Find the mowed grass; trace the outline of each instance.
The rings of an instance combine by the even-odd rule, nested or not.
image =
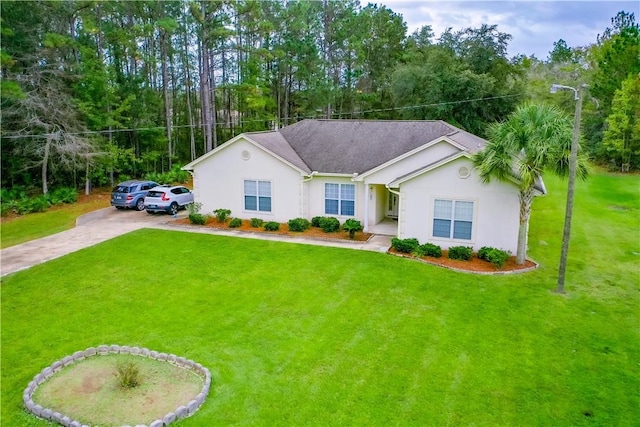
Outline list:
[[[636,176],[595,175],[578,187],[565,295],[554,294],[563,223],[565,182],[547,176],[550,195],[536,200],[530,232],[530,256],[541,264],[538,270],[525,274],[493,277],[459,273],[379,253],[157,230],[140,230],[2,279],[2,424],[9,426],[47,426],[25,413],[21,404],[22,390],[37,372],[54,361],[77,350],[105,343],[145,347],[188,357],[209,367],[214,383],[207,401],[196,415],[177,424],[183,426],[272,425],[482,425],[637,425],[640,418],[640,254],[640,179]]]
[[[2,218],[0,225],[0,249],[2,249],[67,230],[73,228],[78,217],[89,212],[106,207],[110,206],[110,193],[103,189],[95,192],[91,197],[80,196],[81,202],[68,205],[55,206],[45,212],[28,214],[27,215]]]

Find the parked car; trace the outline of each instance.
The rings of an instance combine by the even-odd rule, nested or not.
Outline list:
[[[144,198],[149,190],[159,185],[158,183],[146,180],[128,180],[121,183],[114,187],[111,194],[111,205],[116,207],[118,209],[135,208],[139,211],[144,210]]]
[[[166,212],[175,215],[179,209],[184,209],[188,204],[193,203],[194,199],[192,191],[185,187],[180,185],[176,186],[159,186],[151,189],[147,194],[144,200],[144,206],[148,213],[151,214],[157,212]]]

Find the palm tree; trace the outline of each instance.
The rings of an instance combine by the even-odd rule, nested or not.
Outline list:
[[[495,123],[488,128],[489,142],[482,151],[475,155],[474,162],[482,181],[488,183],[493,178],[503,181],[515,181],[519,184],[520,220],[516,259],[518,264],[524,264],[526,255],[527,234],[532,202],[536,192],[543,189],[536,186],[542,184],[541,177],[545,169],[550,169],[559,175],[567,175],[573,130],[572,120],[562,111],[554,106],[542,104],[527,103],[520,106],[503,122]],[[585,161],[578,163],[578,175],[586,178],[587,171]]]

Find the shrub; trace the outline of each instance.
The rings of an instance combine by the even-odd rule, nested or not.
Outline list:
[[[310,225],[310,223],[307,219],[303,218],[296,218],[288,221],[288,223],[289,231],[298,232],[302,232],[308,229]]]
[[[55,205],[60,204],[68,204],[77,202],[78,198],[78,193],[74,188],[66,187],[62,187],[54,190],[47,195],[47,198],[51,204]]]
[[[413,253],[418,249],[419,245],[419,241],[414,238],[401,239],[397,238],[392,238],[391,244],[394,249],[399,252],[406,253]]]
[[[250,226],[255,228],[259,228],[263,226],[264,222],[262,219],[258,218],[251,218],[250,221]]]
[[[126,362],[118,363],[116,367],[116,376],[118,385],[122,388],[133,388],[137,387],[140,383],[140,371],[138,365],[131,361]]]
[[[498,269],[501,269],[509,258],[510,257],[510,253],[506,251],[499,249],[491,247],[482,247],[478,252],[478,258],[482,259],[491,263]]]
[[[355,235],[355,233],[362,230],[363,229],[361,223],[357,220],[352,218],[348,218],[345,222],[343,226],[343,229],[348,232],[349,232],[349,235],[350,239],[354,239]]]
[[[328,233],[337,232],[340,228],[340,223],[338,219],[334,217],[322,217],[319,222],[320,226],[320,227],[324,232]]]
[[[219,223],[224,223],[231,214],[231,210],[227,209],[217,209],[213,211],[216,218]]]
[[[478,258],[481,259],[488,261],[488,259],[487,257],[489,252],[495,248],[484,246],[480,248],[477,253]]]
[[[473,248],[464,246],[455,246],[449,248],[448,253],[448,258],[450,259],[463,260],[467,261],[471,259],[473,254]]]
[[[229,227],[232,228],[237,228],[241,226],[243,222],[241,218],[233,218],[229,223]]]
[[[202,225],[206,224],[207,218],[207,216],[199,213],[189,213],[188,218],[191,223],[191,224]]]
[[[264,225],[264,229],[267,231],[278,231],[280,227],[280,224],[277,222],[271,221],[269,222],[268,222]]]
[[[424,244],[419,246],[418,251],[424,256],[426,256],[438,258],[442,256],[442,251],[440,246],[430,243],[426,243]]]
[[[311,226],[316,227],[320,227],[320,224],[321,220],[325,217],[317,216],[315,217],[313,217],[311,221]]]

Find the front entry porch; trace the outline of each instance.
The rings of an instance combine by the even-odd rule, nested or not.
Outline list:
[[[380,223],[368,226],[368,232],[373,234],[389,236],[396,237],[398,234],[398,220],[386,217]]]

